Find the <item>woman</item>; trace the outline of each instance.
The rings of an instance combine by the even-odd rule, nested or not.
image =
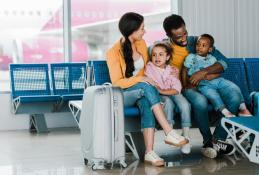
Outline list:
[[[154,137],[155,117],[165,132],[165,143],[176,146],[183,146],[189,142],[184,137],[177,134],[167,122],[161,103],[159,93],[154,86],[155,85],[154,81],[144,75],[144,69],[148,59],[148,52],[146,44],[142,38],[145,32],[144,27],[144,17],[136,13],[130,12],[122,16],[119,22],[119,30],[123,36],[107,53],[107,62],[111,80],[113,85],[121,87],[125,93],[132,92],[140,94],[139,100],[135,98],[135,101],[140,108],[141,116],[141,126],[143,131],[146,149],[144,160],[156,166],[160,166],[164,165],[164,160],[157,155],[153,150]]]

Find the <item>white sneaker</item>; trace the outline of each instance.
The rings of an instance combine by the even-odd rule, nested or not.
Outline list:
[[[205,157],[213,159],[217,157],[217,151],[214,149],[210,147],[203,147],[205,148],[201,148],[201,152]]]
[[[166,142],[164,143],[175,146],[180,147],[188,143],[189,141],[184,137],[178,134],[177,134],[175,130],[171,130],[166,136],[164,141]]]
[[[145,154],[145,156],[144,161],[153,165],[154,166],[164,166],[164,160],[157,155],[154,151],[149,151],[149,152]]]
[[[190,142],[186,144],[181,147],[181,152],[184,154],[190,154],[191,150],[191,146]],[[189,142],[189,138],[185,138],[188,140]]]

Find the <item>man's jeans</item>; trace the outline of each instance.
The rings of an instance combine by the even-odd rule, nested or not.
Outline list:
[[[204,144],[212,140],[212,136],[209,125],[208,106],[208,102],[205,96],[193,89],[188,89],[183,92],[183,94],[187,99],[190,102],[192,110],[194,114],[194,118],[196,122],[203,137],[203,142]],[[224,102],[228,110],[234,114],[238,113],[239,106],[241,101],[240,96],[237,92],[230,88],[226,88],[221,94],[222,99]],[[213,136],[216,140],[217,139],[225,140],[227,136],[227,132],[225,131],[221,125],[220,120],[216,127]]]
[[[149,84],[141,82],[129,88],[123,90],[124,98],[124,106],[134,106],[136,103],[138,107],[139,107],[141,115],[141,127],[144,128],[154,128],[156,123],[154,115],[152,111],[152,107],[157,104],[161,102],[160,96],[159,93],[155,87]]]
[[[225,108],[227,108],[222,98],[221,99],[222,93],[224,93],[228,88],[232,95],[233,91],[235,95],[239,95],[240,101],[244,103],[244,99],[240,89],[237,85],[230,81],[223,78],[217,78],[209,81],[207,80],[203,80],[199,83],[198,90],[205,96],[206,96],[209,101],[213,106],[216,111],[221,111]]]
[[[191,107],[189,103],[186,99],[182,94],[178,94],[176,95],[166,96],[162,95],[161,97],[164,104],[164,110],[166,114],[168,122],[172,125],[176,122],[174,121],[175,113],[175,108],[177,107],[179,111],[181,118],[181,124],[182,128],[185,127],[190,127],[191,125]]]

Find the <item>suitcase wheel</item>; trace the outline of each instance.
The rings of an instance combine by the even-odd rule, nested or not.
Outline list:
[[[88,159],[84,159],[84,164],[87,165],[88,163]]]
[[[96,170],[97,168],[95,164],[94,164],[91,166],[92,170]]]

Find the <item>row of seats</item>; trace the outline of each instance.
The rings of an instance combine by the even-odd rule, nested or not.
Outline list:
[[[41,133],[48,132],[46,121],[44,115],[45,113],[58,112],[69,111],[66,103],[70,100],[78,100],[82,99],[83,93],[85,87],[86,71],[86,63],[54,63],[49,65],[47,64],[10,64],[10,69],[11,88],[12,92],[11,95],[13,108],[13,112],[17,114],[30,114],[30,131],[35,131]]]
[[[10,64],[10,69],[13,107],[15,113],[43,114],[47,112],[60,111],[64,106],[67,107],[67,101],[72,100],[81,100],[86,84],[91,85],[99,85],[110,81],[110,79],[106,62],[107,61],[89,61],[86,63],[64,63],[42,64]],[[256,69],[259,65],[259,59],[253,58],[229,58],[229,68],[221,75],[224,77],[236,83],[241,89],[247,102],[249,101],[249,94],[253,91],[259,91],[259,72],[257,73]],[[125,117],[129,118],[139,116],[139,112],[137,107],[129,107],[125,109]]]

